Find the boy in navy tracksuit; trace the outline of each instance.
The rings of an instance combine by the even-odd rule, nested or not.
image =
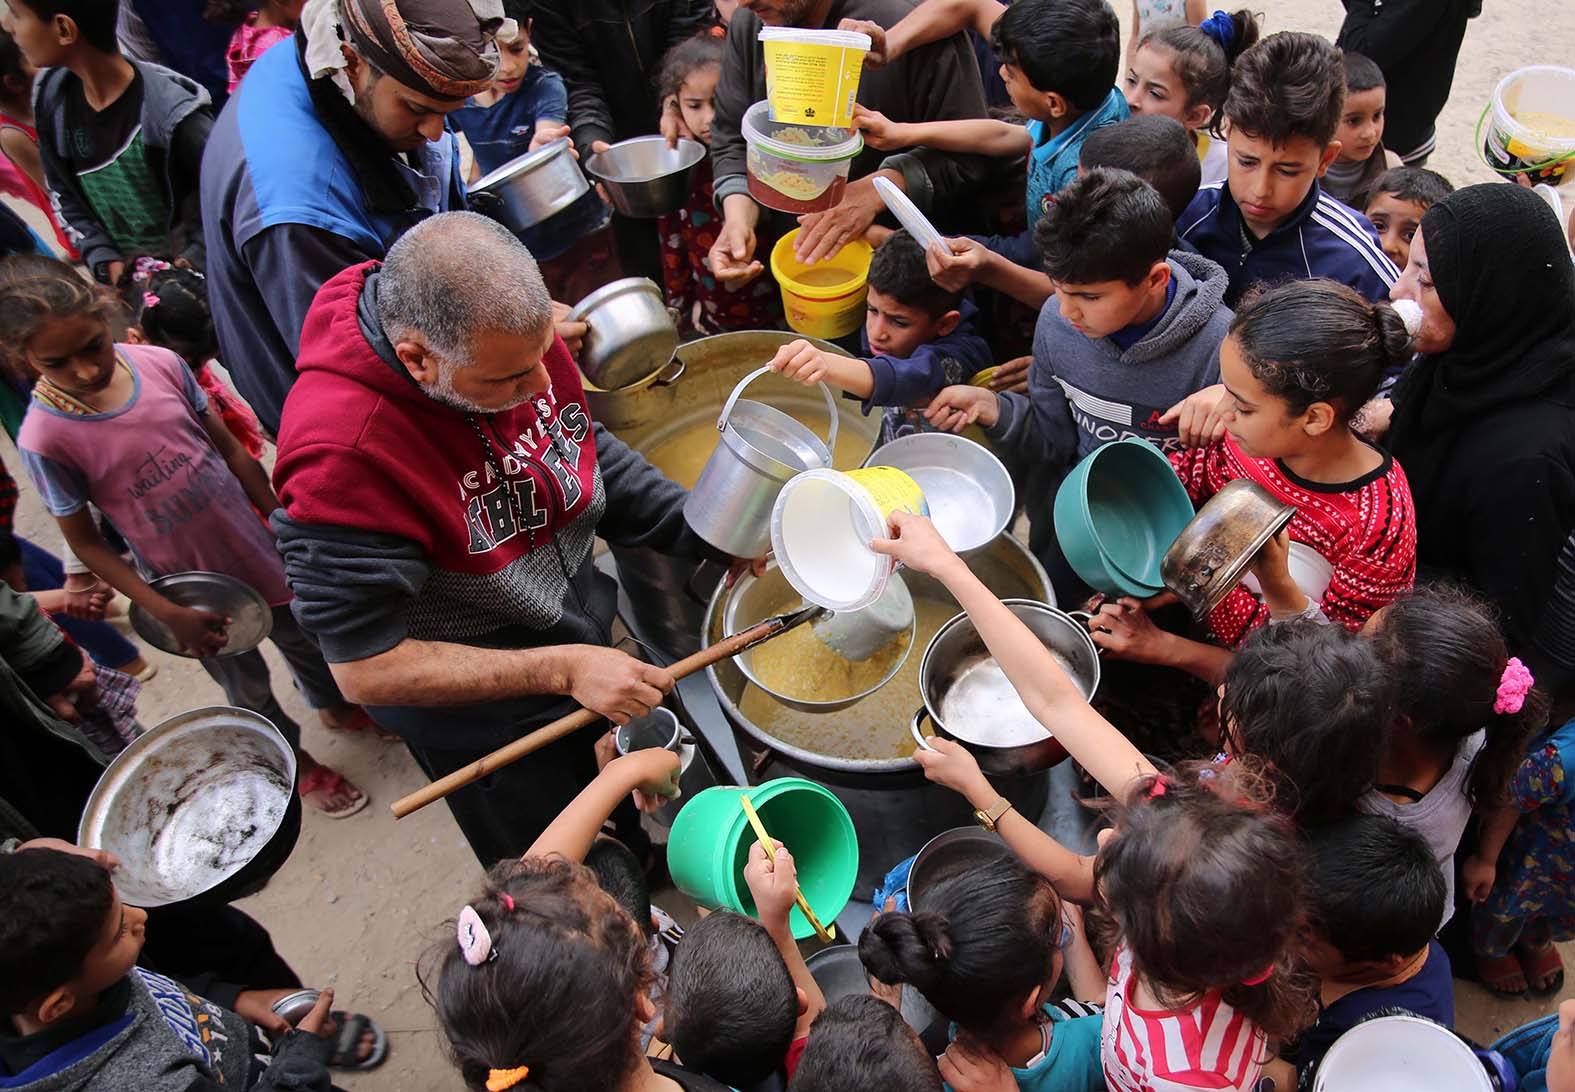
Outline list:
[[[882,443],[909,433],[928,430],[918,410],[945,386],[963,383],[994,362],[987,342],[973,331],[974,308],[957,293],[945,290],[929,279],[924,249],[904,230],[895,231],[874,254],[869,271],[862,359],[829,354],[806,340],[787,343],[769,363],[773,370],[807,385],[822,381],[862,400],[866,414],[875,406],[885,407],[880,438]]]
[[[1364,216],[1321,191],[1318,180],[1341,150],[1334,138],[1343,107],[1344,73],[1341,52],[1326,40],[1311,34],[1283,32],[1260,41],[1237,59],[1224,111],[1229,125],[1227,182],[1202,188],[1177,225],[1180,237],[1226,270],[1230,283],[1225,302],[1233,307],[1251,285],[1288,279],[1330,278],[1350,286],[1370,300],[1386,299],[1399,272],[1382,249],[1375,230]]]

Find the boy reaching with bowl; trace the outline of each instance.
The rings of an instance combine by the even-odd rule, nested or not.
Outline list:
[[[821,381],[861,400],[866,414],[875,406],[884,407],[879,443],[883,444],[902,435],[930,430],[919,410],[946,386],[963,383],[994,363],[988,344],[974,330],[975,308],[957,292],[940,287],[929,277],[924,250],[905,229],[891,233],[873,256],[869,269],[865,324],[861,344],[866,356],[851,358],[824,351],[808,341],[796,340],[781,347],[769,365],[772,370],[808,386]]]

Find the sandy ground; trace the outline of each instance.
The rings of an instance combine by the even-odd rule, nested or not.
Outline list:
[[[476,885],[479,869],[444,808],[433,807],[396,823],[386,805],[425,780],[401,746],[322,730],[291,687],[282,663],[269,647],[276,688],[289,712],[305,726],[307,746],[318,758],[339,769],[372,795],[373,804],[357,816],[337,822],[309,813],[295,853],[266,890],[241,905],[271,929],[277,945],[310,985],[334,985],[341,1005],[374,1014],[391,1034],[391,1057],[377,1074],[340,1077],[344,1088],[416,1092],[461,1087],[440,1050],[430,1011],[422,999],[412,963],[429,943],[451,935],[444,928]],[[1490,0],[1468,32],[1451,99],[1439,122],[1439,150],[1431,164],[1458,185],[1493,179],[1473,148],[1473,130],[1495,82],[1506,72],[1524,63],[1566,63],[1575,50],[1575,5],[1538,3],[1533,0]],[[189,708],[223,701],[220,690],[193,662],[149,651],[162,670],[142,694],[141,715],[147,725]],[[1477,987],[1461,984],[1457,990],[1462,1031],[1484,1040],[1552,1009],[1554,1001],[1501,1002]],[[1295,29],[1335,34],[1342,14],[1334,0],[1259,0],[1268,30]],[[24,488],[20,531],[46,544],[56,540],[35,495]],[[9,444],[0,440],[4,461],[18,473],[20,467]],[[1124,23],[1130,16],[1129,4],[1117,2]]]

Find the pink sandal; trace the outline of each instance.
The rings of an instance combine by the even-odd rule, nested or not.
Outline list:
[[[325,791],[330,795],[346,787],[360,793],[359,797],[337,811],[312,805],[320,814],[333,819],[346,818],[364,809],[369,803],[369,796],[348,782],[341,774],[325,765],[319,764],[301,779],[298,788],[298,795],[304,800],[313,793]]]

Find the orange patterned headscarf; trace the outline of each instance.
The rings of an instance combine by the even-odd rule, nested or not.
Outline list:
[[[504,21],[500,0],[338,0],[341,27],[351,46],[379,70],[416,91],[441,99],[464,99],[489,87],[500,60],[494,39]]]

